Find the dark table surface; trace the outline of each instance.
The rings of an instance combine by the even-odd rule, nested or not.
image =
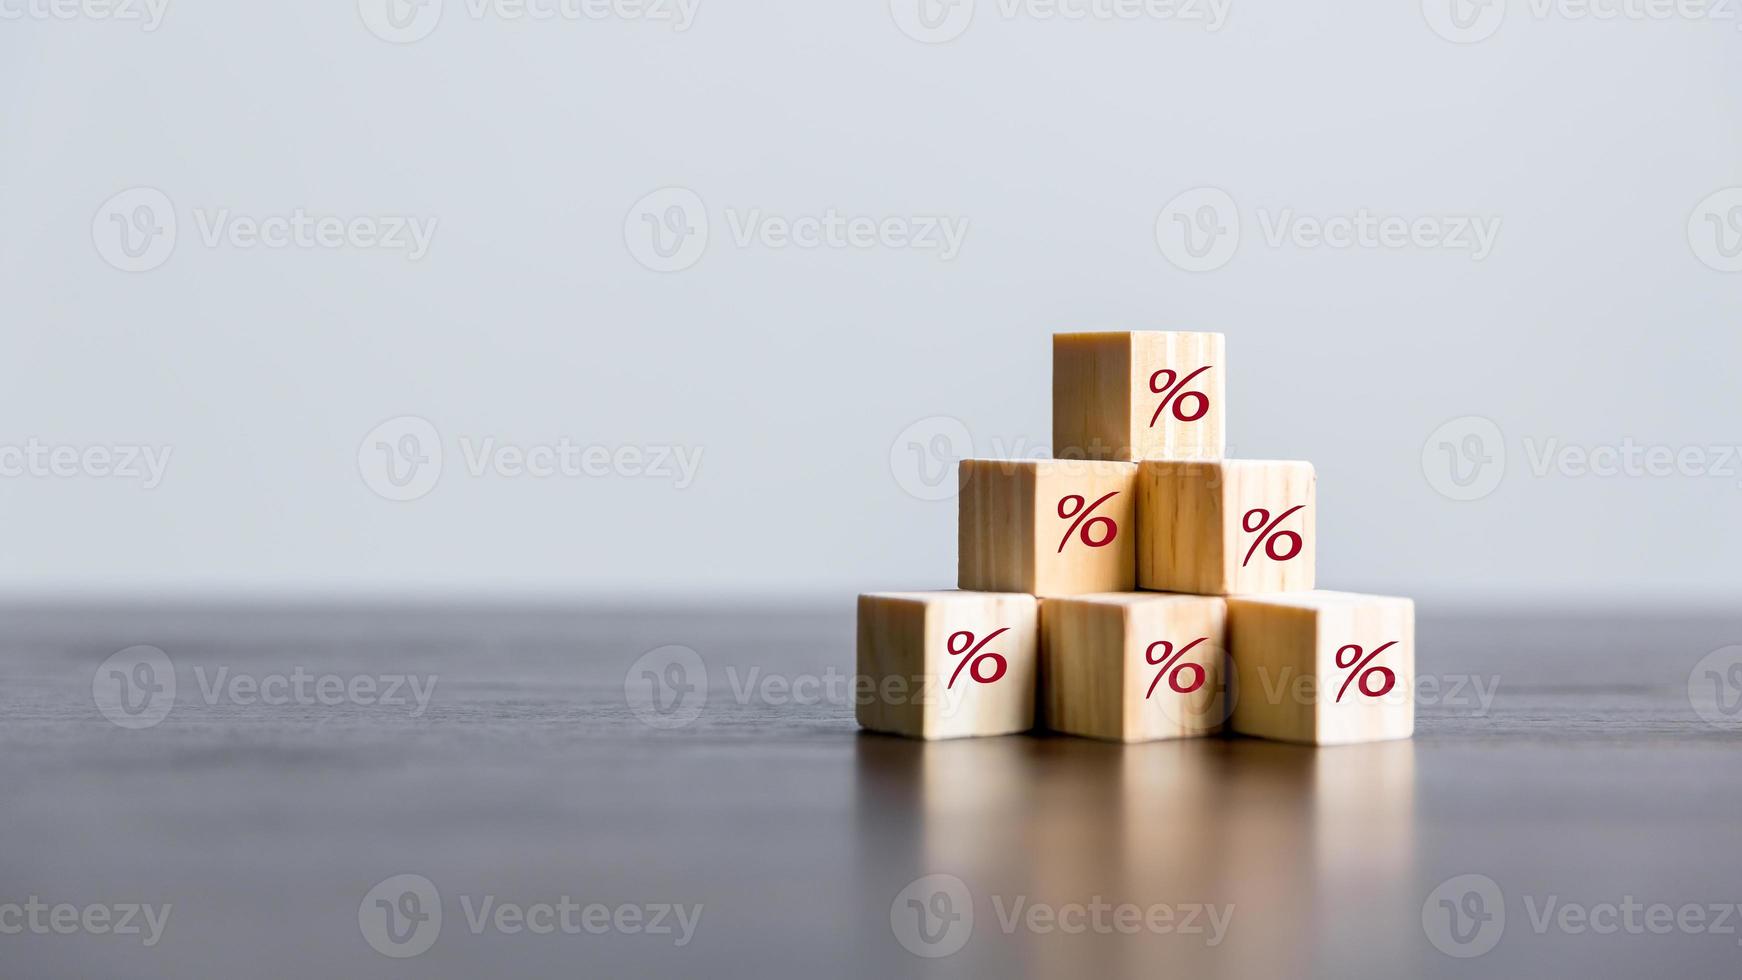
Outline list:
[[[1742,641],[1742,614],[1420,610],[1418,671],[1424,677],[1414,741],[1320,750],[1231,738],[1121,746],[1048,736],[921,743],[857,733],[849,701],[852,604],[830,608],[677,610],[425,606],[35,607],[0,611],[0,977],[1037,976],[1737,976],[1742,966],[1742,785],[1730,654],[1709,654]],[[137,644],[160,648],[176,681],[175,696],[123,721],[149,727],[122,727],[98,709],[117,664],[136,683]],[[663,716],[637,696],[646,653],[673,644],[695,649],[707,676],[682,709]],[[588,932],[581,911],[542,933],[519,929],[512,912],[567,900],[621,920]],[[157,941],[102,929],[134,903],[170,908]],[[646,931],[664,905],[692,914],[690,936]],[[442,913],[439,929],[400,916],[385,939],[384,894],[396,913]],[[929,875],[950,875],[966,893],[937,901]],[[65,902],[82,918],[62,935],[51,907]],[[918,907],[952,914],[920,934]]]

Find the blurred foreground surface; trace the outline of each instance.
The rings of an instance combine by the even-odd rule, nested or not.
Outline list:
[[[857,734],[843,680],[852,670],[851,603],[817,613],[316,607],[201,609],[9,609],[0,614],[0,975],[11,977],[478,976],[1223,976],[1734,975],[1742,961],[1742,783],[1733,777],[1740,736],[1694,710],[1688,685],[1706,683],[1701,658],[1742,638],[1742,617],[1483,616],[1421,610],[1418,731],[1415,741],[1320,751],[1237,739],[1118,746],[1061,738],[1015,738],[923,744]],[[150,727],[123,728],[98,709],[106,684],[163,685],[152,673],[107,677],[103,666],[119,650],[148,644],[165,652],[176,683],[167,715]],[[47,905],[170,904],[156,945],[93,928],[28,927],[31,900]],[[682,712],[660,715],[635,698],[643,653],[674,643],[696,650],[708,677]],[[615,919],[597,930],[514,914],[569,901],[608,908]],[[379,882],[410,873],[440,892],[427,905],[390,887],[389,909],[374,909]],[[665,905],[700,906],[688,938],[645,928]],[[948,874],[966,891],[943,900],[912,881]],[[1653,904],[1676,910],[1667,930]]]

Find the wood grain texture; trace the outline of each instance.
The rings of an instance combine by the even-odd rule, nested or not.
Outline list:
[[[856,718],[865,729],[925,739],[997,735],[1028,731],[1033,727],[1038,666],[1038,602],[1032,595],[952,592],[861,594],[858,604]],[[958,656],[950,654],[949,639],[962,631],[972,635]],[[978,667],[974,662],[982,656],[994,657]],[[1000,657],[1004,670],[995,669]],[[996,678],[983,684],[978,678]]]
[[[1053,344],[1053,452],[1061,458],[1135,460],[1146,459],[1220,459],[1225,453],[1226,356],[1224,335],[1218,333],[1137,331],[1054,334]],[[1164,396],[1153,391],[1151,381],[1161,371],[1171,371],[1177,388],[1167,409],[1157,417],[1156,410]],[[1207,401],[1200,416],[1197,398],[1185,398],[1186,392],[1199,392]],[[1192,421],[1181,421],[1172,407],[1185,397],[1181,413]],[[1184,379],[1207,367],[1188,382]]]
[[[958,584],[961,589],[1002,592],[1024,592],[1041,596],[1130,591],[1136,586],[1136,464],[1113,461],[1057,460],[966,460],[961,463],[958,532]]]
[[[1045,962],[1092,963],[1096,978],[1303,976],[1358,980],[1459,977],[1734,976],[1736,936],[1533,933],[1521,899],[1729,901],[1742,877],[1742,783],[1732,778],[1742,727],[1713,726],[1689,705],[1690,671],[1710,651],[1742,641],[1742,605],[1554,608],[1541,602],[1492,609],[1419,602],[1417,737],[1323,751],[1253,738],[1178,739],[1131,745],[1068,737],[914,740],[862,732],[845,686],[766,689],[762,681],[852,675],[854,597],[813,605],[789,595],[739,598],[728,605],[441,601],[24,603],[0,613],[0,850],[9,902],[174,902],[164,940],[153,949],[110,934],[0,936],[6,977],[376,977],[400,971],[431,980],[571,974],[764,980],[793,976],[879,980],[916,973],[917,959],[889,935],[891,899],[917,877],[943,871],[969,882],[979,903],[973,940],[939,967],[968,976],[1034,973]],[[685,948],[658,936],[472,936],[458,897],[504,901],[704,902],[701,929]],[[1037,903],[1229,901],[1238,909],[1227,941],[1213,948],[1179,935],[1002,932],[988,895]],[[319,674],[440,676],[427,711],[376,705],[245,706],[203,698],[197,672],[261,677],[298,667]],[[1424,940],[1419,916],[1429,889],[1453,874],[1488,873],[1506,888],[1509,927],[1500,946],[1476,961],[1450,959]],[[427,875],[441,890],[448,919],[431,951],[395,967],[359,936],[358,903],[376,882],[404,871]],[[181,679],[176,708],[158,728],[123,732],[92,705],[92,677],[111,653],[138,642],[166,649]],[[625,703],[625,673],[653,646],[691,646],[708,667],[705,710],[681,730],[644,725]],[[1487,695],[1425,681],[1476,677]]]
[[[1208,735],[1220,731],[1225,720],[1226,606],[1220,597],[1127,593],[1045,599],[1041,605],[1042,697],[1044,725],[1051,730],[1088,737],[1127,742]],[[1196,689],[1185,694],[1177,693],[1167,679],[1180,669],[1181,686]],[[1167,667],[1148,662],[1151,650]]]
[[[1138,466],[1138,584],[1142,589],[1208,595],[1254,594],[1311,590],[1316,583],[1316,477],[1311,463],[1296,461],[1227,460],[1216,462],[1145,461]],[[1269,515],[1268,524],[1282,518],[1274,533],[1285,535],[1268,539],[1262,529],[1248,532],[1243,521],[1256,509]],[[1293,553],[1293,536],[1299,535],[1299,553]],[[1273,555],[1293,555],[1278,561]]]
[[[1232,719],[1235,732],[1282,741],[1326,745],[1409,738],[1414,730],[1415,678],[1414,604],[1410,599],[1324,591],[1280,595],[1236,597],[1228,599],[1229,650],[1235,667],[1238,696]],[[1346,666],[1337,665],[1338,651],[1352,645],[1362,648],[1360,655],[1345,655]]]

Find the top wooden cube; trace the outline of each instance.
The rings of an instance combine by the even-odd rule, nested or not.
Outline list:
[[[1217,333],[1140,331],[1054,334],[1053,377],[1053,456],[1060,458],[1138,461],[1147,459],[1218,460],[1224,456],[1226,444],[1224,420],[1226,364],[1224,335]]]

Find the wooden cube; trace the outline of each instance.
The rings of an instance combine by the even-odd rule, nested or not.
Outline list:
[[[1229,649],[1236,677],[1232,728],[1239,733],[1285,741],[1324,745],[1408,738],[1413,734],[1415,681],[1414,606],[1409,599],[1324,591],[1228,598]]]
[[[1053,352],[1053,455],[1062,458],[1137,460],[1146,459],[1219,459],[1226,453],[1224,416],[1226,365],[1224,335],[1217,333],[1140,331],[1054,334]]]
[[[1310,462],[1226,460],[1218,462],[1146,461],[1140,464],[1139,488],[1138,584],[1146,590],[1212,595],[1297,591],[1314,589],[1316,557],[1316,476]]]
[[[1128,742],[1207,735],[1220,730],[1227,717],[1225,702],[1225,601],[1217,597],[1132,593],[1044,599],[1041,606],[1042,697],[1044,725],[1052,730],[1089,737]]]
[[[1115,461],[1047,460],[1002,461],[966,460],[960,464],[958,547],[958,584],[961,589],[1053,595],[1130,591],[1136,586],[1136,464]]]
[[[854,691],[859,725],[871,730],[927,739],[1010,734],[1033,728],[1038,664],[1038,601],[1029,594],[942,592],[861,594],[858,603],[857,674]]]

